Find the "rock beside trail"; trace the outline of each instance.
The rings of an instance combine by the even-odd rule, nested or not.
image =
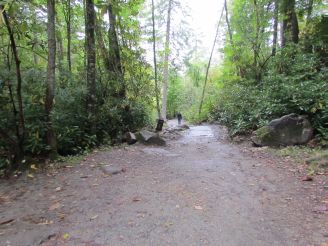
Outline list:
[[[137,139],[134,133],[131,132],[127,132],[125,135],[125,139],[128,144],[131,145],[137,142]]]
[[[125,170],[124,168],[120,168],[107,166],[101,166],[100,168],[105,175],[114,175],[119,174],[126,171]]]
[[[271,121],[268,125],[261,128],[253,132],[252,141],[257,146],[285,146],[294,145],[305,144],[310,141],[313,136],[313,129],[307,117],[295,114],[290,114],[282,117],[278,119]]]
[[[166,141],[157,133],[152,132],[147,130],[142,130],[136,134],[137,138],[140,142],[141,142],[145,144],[155,145],[164,146],[166,145]]]

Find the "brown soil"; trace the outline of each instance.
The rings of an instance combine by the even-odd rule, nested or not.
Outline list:
[[[303,171],[287,160],[274,157],[263,150],[230,144],[226,139],[225,129],[215,126],[197,126],[183,132],[179,139],[177,134],[170,138],[166,147],[145,146],[140,144],[118,147],[108,151],[95,151],[77,165],[71,166],[67,164],[66,168],[35,174],[33,179],[25,175],[20,178],[0,181],[0,245],[24,246],[29,245],[142,245],[214,245],[233,246],[298,245],[325,245],[328,241],[328,176],[315,176],[313,181],[302,181]],[[107,170],[121,170],[120,174],[110,175]]]

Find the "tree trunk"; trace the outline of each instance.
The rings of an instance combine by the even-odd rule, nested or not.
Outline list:
[[[92,134],[96,133],[95,117],[96,105],[96,61],[95,38],[95,17],[94,0],[85,0],[86,19],[85,23],[86,45],[87,67],[87,86],[88,90],[87,101],[87,109],[90,120],[90,130]]]
[[[308,26],[309,21],[312,19],[313,5],[313,0],[309,0],[307,8],[307,16],[306,21]]]
[[[95,28],[97,43],[100,50],[100,56],[102,57],[105,67],[105,68],[108,73],[112,73],[112,67],[109,56],[109,52],[105,45],[104,39],[103,38],[103,34],[101,25],[100,21],[96,16],[96,24]]]
[[[219,32],[219,29],[221,21],[225,7],[223,7],[222,10],[217,27],[215,36],[211,52],[210,56],[206,70],[206,72],[204,84],[203,88],[202,95],[199,108],[199,116],[200,116],[202,109],[202,107],[204,99],[206,87],[208,78],[209,70],[211,63],[212,58],[215,46]]]
[[[19,161],[23,159],[24,155],[24,149],[23,144],[24,146],[25,128],[25,124],[24,113],[21,88],[22,84],[22,81],[20,65],[21,62],[18,56],[18,53],[16,44],[13,32],[8,18],[7,13],[4,9],[3,5],[0,5],[0,9],[2,13],[7,30],[9,35],[11,48],[14,57],[16,69],[17,82],[16,93],[18,105],[18,114],[19,118],[18,123],[17,143],[17,147],[15,147],[14,167],[16,167],[16,165]]]
[[[278,29],[278,22],[279,6],[279,0],[275,0],[274,3],[274,15],[273,32],[273,37],[272,52],[272,56],[275,56],[276,54],[277,45]]]
[[[232,32],[230,24],[228,11],[227,2],[228,1],[224,0],[224,8],[226,13],[225,18],[226,16],[226,21],[229,37],[229,41],[232,48],[234,47],[233,36],[232,37]],[[245,72],[244,71],[239,65],[236,65],[237,74],[242,77],[244,77]],[[238,57],[239,55],[237,54],[232,57],[233,64],[234,63],[236,63],[239,58]]]
[[[165,49],[164,64],[163,83],[163,90],[162,109],[162,116],[164,120],[166,120],[167,106],[168,82],[169,84],[169,64],[170,44],[170,38],[171,18],[171,14],[172,4],[172,0],[169,0],[168,10],[167,21],[166,34]]]
[[[116,31],[116,17],[113,11],[113,8],[111,4],[108,7],[108,14],[110,27],[109,30],[109,48],[110,46],[109,55],[110,59],[112,62],[112,71],[116,74],[117,78],[120,83],[119,92],[118,90],[118,95],[121,99],[126,97],[126,89],[121,61],[120,52],[117,34]]]
[[[33,37],[34,35],[33,39],[34,38],[32,47],[33,55],[34,64],[37,66],[39,63],[39,58],[37,54],[34,52],[37,52],[37,50],[39,42],[37,37],[33,31]]]
[[[306,30],[304,40],[304,48],[306,52],[311,53],[313,48],[309,31],[309,26],[311,22],[313,9],[313,0],[309,0],[307,10],[306,26]]]
[[[62,86],[65,82],[64,68],[63,66],[64,56],[63,39],[60,31],[56,32],[56,43],[58,52],[57,57],[58,57],[57,61],[59,74],[59,86]],[[58,18],[56,21],[59,22]]]
[[[71,6],[71,0],[62,0],[62,4],[67,6],[65,11],[64,9],[64,13],[66,25],[66,29],[67,47],[67,58],[68,70],[71,74],[72,70],[71,53],[71,15],[72,17],[71,11],[72,7]]]
[[[226,22],[228,30],[229,38],[231,45],[233,45],[232,33],[230,25],[229,17],[228,13],[227,2],[228,1],[224,0],[224,7],[226,14]]]
[[[5,129],[0,128],[0,135],[1,139],[5,142],[9,151],[8,156],[8,158],[11,164],[11,167],[14,171],[18,166],[18,164],[22,161],[24,157],[24,153],[22,148],[20,146],[19,142],[18,142],[13,138],[10,136],[9,135]]]
[[[55,79],[56,57],[56,48],[55,25],[55,0],[48,0],[47,3],[48,20],[47,24],[48,46],[48,55],[47,78],[47,86],[46,93],[45,108],[47,127],[46,138],[48,146],[50,147],[49,156],[52,160],[56,157],[57,153],[57,143],[51,115],[53,109],[53,105],[55,90]]]
[[[264,29],[261,29],[260,22],[260,12],[258,2],[257,0],[253,0],[254,9],[256,21],[255,22],[255,35],[253,47],[253,62],[254,78],[257,83],[260,83],[262,78],[259,59],[260,57],[259,58],[261,48],[261,44],[260,35],[264,33]],[[267,7],[267,12],[269,11],[270,5],[269,3]]]
[[[282,33],[283,31],[282,40],[282,47],[285,47],[287,43],[291,43],[292,42],[296,44],[299,42],[299,30],[297,16],[295,10],[295,0],[284,0],[283,3],[282,9],[283,15],[283,22]]]
[[[157,73],[157,69],[156,52],[156,43],[155,24],[155,11],[154,0],[152,0],[152,23],[153,31],[152,29],[153,41],[153,54],[154,70],[155,90],[156,102],[156,106],[158,115],[158,119],[162,119],[160,110],[159,99],[159,90]]]

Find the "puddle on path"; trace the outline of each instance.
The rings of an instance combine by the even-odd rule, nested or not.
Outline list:
[[[213,130],[212,130],[210,126],[191,126],[190,128],[186,133],[184,137],[187,138],[196,138],[200,137],[209,138],[213,138],[214,136]]]
[[[211,127],[209,126],[204,125],[202,126],[190,126],[190,129],[183,132],[183,136],[179,142],[185,145],[189,143],[193,143],[197,142],[198,143],[202,143],[212,141],[215,139],[215,136],[213,131]]]

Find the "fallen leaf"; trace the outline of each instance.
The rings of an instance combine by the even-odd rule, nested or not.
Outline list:
[[[197,205],[193,207],[197,210],[203,210],[203,208],[201,206]]]
[[[141,201],[141,198],[137,197],[134,197],[132,201],[135,202]]]
[[[94,220],[94,219],[98,218],[98,215],[96,215],[92,217],[91,216],[90,220]]]
[[[14,219],[10,219],[0,222],[0,225],[8,224],[14,221]]]
[[[49,207],[49,210],[52,211],[59,208],[60,206],[61,208],[61,204],[58,202],[56,203],[55,203]]]
[[[33,164],[29,167],[34,170],[38,170],[38,169],[35,164]]]
[[[174,223],[171,221],[167,221],[164,225],[165,227],[169,227],[173,225]]]
[[[38,223],[36,224],[43,225],[48,225],[53,224],[53,221],[51,220],[46,220],[45,218],[45,220]]]
[[[67,214],[62,213],[58,213],[57,216],[60,220],[64,220],[67,215]]]
[[[0,194],[0,204],[5,203],[9,201],[9,197],[7,196],[1,196]]]
[[[29,173],[28,175],[27,173],[27,177],[32,178],[34,178],[34,175]]]
[[[313,181],[313,178],[311,176],[307,175],[301,178],[303,179],[300,180],[305,181]]]

